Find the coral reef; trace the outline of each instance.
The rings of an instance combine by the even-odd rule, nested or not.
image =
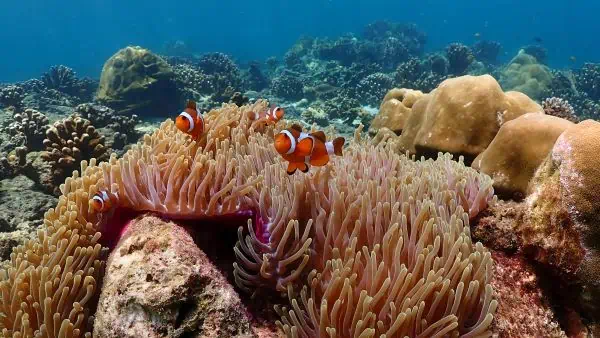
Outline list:
[[[448,59],[449,63],[449,72],[456,76],[463,75],[469,66],[475,59],[472,50],[468,47],[462,44],[458,43],[452,43],[446,47],[446,55]]]
[[[129,150],[121,160],[114,157],[98,166],[96,159],[82,162],[80,175],[78,171],[62,185],[58,206],[45,215],[46,231],[40,233],[39,238],[17,248],[11,258],[9,274],[0,284],[5,295],[1,304],[4,332],[29,334],[56,329],[65,334],[76,330],[80,337],[89,332],[86,326],[88,313],[84,309],[95,292],[101,265],[98,259],[100,234],[96,230],[101,221],[88,204],[90,197],[101,188],[118,194],[118,206],[131,210],[159,212],[162,216],[211,222],[238,217],[249,226],[238,229],[240,240],[236,246],[235,278],[242,289],[272,288],[285,293],[301,284],[316,291],[291,302],[293,312],[285,312],[281,327],[288,332],[319,332],[311,318],[330,318],[331,327],[339,332],[414,332],[426,334],[488,333],[496,305],[490,284],[492,263],[490,255],[481,245],[471,243],[468,222],[492,201],[491,180],[444,155],[435,160],[414,161],[396,153],[389,147],[368,145],[358,134],[343,156],[332,159],[330,165],[312,170],[310,174],[290,176],[285,173],[285,165],[273,149],[271,133],[285,126],[284,121],[266,134],[255,133],[249,126],[248,112],[267,108],[263,100],[251,106],[226,105],[205,115],[207,133],[196,142],[177,130],[170,120]],[[315,311],[311,304],[321,304],[321,299],[338,300],[337,296],[359,303],[361,311],[354,312],[364,320],[342,326],[335,304],[320,307],[318,317],[308,316]],[[346,270],[337,270],[342,262],[360,274],[344,282]],[[101,237],[120,234],[107,222]],[[45,283],[65,271],[64,284]],[[64,293],[64,302],[52,302],[66,287],[76,291]],[[323,284],[304,284],[305,278],[321,280]],[[345,304],[341,309],[350,316],[354,311]],[[360,283],[350,294],[348,283]],[[12,291],[14,287],[25,284],[33,286]],[[10,304],[21,304],[19,312]],[[399,320],[392,323],[386,313]],[[332,291],[323,295],[323,287]]]
[[[381,128],[386,128],[397,134],[401,134],[406,120],[410,114],[413,104],[424,95],[421,91],[417,91],[403,88],[400,89],[394,88],[387,93],[383,99],[378,113],[373,120],[369,129],[369,133],[373,135],[377,133]]]
[[[560,134],[574,124],[564,119],[548,115],[536,113],[529,113],[502,124],[497,134],[487,148],[474,159],[472,167],[492,177],[494,181],[494,190],[500,197],[520,199],[526,195],[529,183],[539,165],[543,162]]]
[[[46,131],[49,126],[49,120],[44,114],[32,109],[27,109],[22,112],[15,112],[13,115],[13,122],[7,126],[8,133],[13,136],[22,135],[26,140],[25,145],[28,151],[37,151],[42,149],[44,139],[46,135]]]
[[[99,134],[95,127],[91,125],[90,121],[79,117],[72,116],[63,120],[55,122],[46,132],[46,138],[43,142],[45,151],[40,156],[51,165],[52,175],[52,182],[44,182],[52,189],[54,194],[60,194],[60,186],[74,171],[78,169],[83,161],[87,161],[93,158],[99,161],[107,160],[109,156],[108,148],[104,144],[104,137]]]
[[[131,46],[120,50],[105,62],[100,79],[100,83],[96,98],[99,102],[108,106],[123,114],[136,114],[140,116],[164,116],[165,112],[170,112],[178,110],[178,94],[175,82],[175,76],[171,67],[162,59],[146,49]]]
[[[515,56],[502,72],[499,81],[505,90],[512,90],[521,92],[536,100],[540,100],[548,90],[552,80],[552,74],[549,68],[539,63],[536,58],[528,54],[524,50],[520,50],[517,56]]]
[[[600,98],[600,64],[590,63],[586,63],[582,68],[575,73],[575,77],[578,89],[586,93],[590,99],[598,101]]]
[[[570,105],[568,101],[561,98],[555,97],[551,97],[543,100],[541,105],[545,114],[562,118],[575,123],[579,122],[579,119],[575,113],[574,108]]]
[[[25,97],[24,89],[19,86],[13,85],[9,85],[4,87],[0,88],[0,104],[6,108],[13,107],[17,110],[21,110],[23,106],[23,100]]]
[[[392,77],[383,73],[374,73],[361,80],[356,87],[357,98],[361,103],[375,107],[378,106],[381,101],[387,92],[394,86]]]
[[[273,79],[270,86],[272,94],[278,97],[291,100],[298,100],[302,98],[303,92],[304,83],[300,77],[295,75],[288,72],[281,75]]]
[[[448,69],[448,62],[445,57],[437,55],[439,56],[433,56],[424,61],[417,58],[412,58],[398,65],[395,74],[395,87],[412,88],[425,92],[429,92],[438,86],[446,77]]]
[[[138,132],[135,128],[141,121],[138,116],[134,114],[129,116],[117,114],[113,109],[105,106],[89,103],[79,105],[74,109],[74,113],[90,121],[93,126],[100,128],[109,128],[112,132],[111,139],[107,146],[114,149],[121,149],[126,145],[135,142],[140,136]]]
[[[528,112],[541,112],[541,107],[522,93],[514,92],[503,92],[496,80],[489,75],[477,76],[468,75],[445,80],[437,88],[414,103],[412,107],[412,112],[405,122],[399,145],[401,152],[408,151],[412,154],[434,156],[440,151],[465,156],[465,160],[469,163],[490,144],[502,124]]]
[[[502,47],[500,43],[496,41],[489,41],[485,40],[476,42],[471,49],[476,60],[481,61],[485,63],[491,64],[495,64],[497,62],[497,58],[500,52]]]
[[[42,75],[40,80],[44,85],[45,89],[52,90],[71,96],[83,101],[88,101],[93,97],[94,93],[98,87],[97,81],[89,78],[78,78],[74,70],[64,65],[58,65],[56,66],[52,66],[47,72]]]

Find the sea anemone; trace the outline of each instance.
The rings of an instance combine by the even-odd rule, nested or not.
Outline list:
[[[480,244],[472,245],[467,222],[492,200],[491,180],[444,155],[435,160],[415,161],[393,152],[391,146],[371,145],[357,134],[344,155],[331,160],[331,165],[313,169],[307,174],[286,175],[284,162],[273,149],[273,134],[286,127],[284,120],[260,133],[252,130],[248,112],[265,110],[268,104],[260,99],[256,104],[240,107],[229,104],[205,114],[206,132],[198,141],[178,131],[172,120],[166,120],[153,135],[147,135],[120,159],[114,155],[106,162],[82,161],[81,166],[60,188],[62,194],[57,207],[45,213],[45,228],[36,239],[16,248],[11,256],[11,268],[2,274],[0,311],[3,336],[89,336],[89,307],[102,271],[101,245],[107,247],[122,231],[122,221],[95,213],[88,201],[99,189],[118,194],[116,212],[128,210],[138,213],[150,211],[171,219],[194,219],[198,226],[231,221],[247,225],[239,228],[234,275],[239,287],[250,292],[266,288],[288,294],[291,298],[291,312],[279,308],[282,318],[281,327],[290,335],[320,335],[334,330],[340,334],[382,332],[431,335],[450,333],[476,336],[487,332],[496,305],[489,286],[491,260],[489,254]],[[349,304],[358,304],[354,313]]]

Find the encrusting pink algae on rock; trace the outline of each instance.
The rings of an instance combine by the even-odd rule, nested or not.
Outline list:
[[[278,337],[276,327],[263,327],[256,323],[236,292],[225,277],[196,245],[190,233],[180,226],[149,215],[131,221],[107,262],[107,267],[94,324],[94,337],[104,338],[115,337],[179,337],[183,336],[206,337],[257,337],[260,331],[260,337]]]

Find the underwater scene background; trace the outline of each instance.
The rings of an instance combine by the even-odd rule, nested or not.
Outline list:
[[[64,1],[3,1],[0,5],[0,256],[0,336],[5,337],[600,337],[600,77],[599,1],[337,1]]]

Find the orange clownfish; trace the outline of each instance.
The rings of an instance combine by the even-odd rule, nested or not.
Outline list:
[[[248,116],[250,120],[255,121],[264,121],[267,123],[275,123],[282,119],[284,115],[284,109],[278,106],[273,105],[268,109],[259,113],[260,112],[248,112]]]
[[[90,202],[93,209],[98,213],[103,213],[108,211],[112,209],[116,205],[118,198],[118,193],[111,193],[104,190],[100,190],[93,196]]]
[[[189,100],[184,111],[179,114],[176,119],[176,126],[179,130],[192,136],[193,139],[197,140],[204,131],[205,127],[205,123],[204,118],[201,112],[197,106],[195,101]]]
[[[293,125],[292,127],[284,130],[275,136],[274,144],[277,151],[283,158],[289,162],[287,170],[288,175],[294,174],[297,169],[303,172],[308,172],[309,165],[318,166],[325,166],[329,161],[329,157],[335,155],[342,156],[342,151],[345,140],[342,136],[328,142],[324,132],[320,131],[312,133],[304,133],[300,125]]]

